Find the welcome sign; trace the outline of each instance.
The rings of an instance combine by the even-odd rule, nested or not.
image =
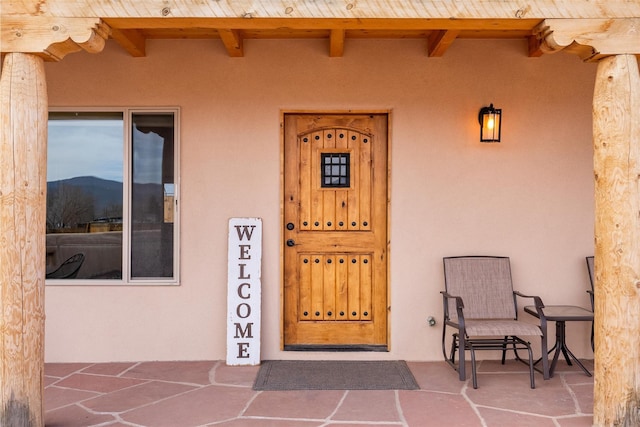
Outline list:
[[[228,310],[227,333],[227,357],[226,361],[228,365],[260,365],[261,307],[261,266],[262,244],[262,222],[260,218],[230,218],[229,223],[228,250]]]

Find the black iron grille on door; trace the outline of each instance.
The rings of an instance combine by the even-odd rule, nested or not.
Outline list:
[[[342,188],[350,186],[350,153],[321,153],[321,175],[322,188]]]

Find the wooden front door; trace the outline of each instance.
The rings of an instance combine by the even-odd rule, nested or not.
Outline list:
[[[387,216],[388,196],[387,181],[388,171],[387,114],[284,114],[284,305],[284,349],[360,348],[387,349],[387,271],[388,261]]]

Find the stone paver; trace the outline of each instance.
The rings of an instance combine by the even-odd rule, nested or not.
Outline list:
[[[136,365],[125,372],[122,376],[129,378],[152,379],[184,383],[207,385],[211,384],[209,376],[212,369],[220,362],[204,361],[200,361],[190,362],[144,362]]]
[[[140,425],[158,427],[183,427],[198,426],[236,418],[241,414],[254,393],[250,388],[208,386],[167,399],[121,414],[122,420]]]
[[[79,373],[68,376],[54,384],[58,387],[104,393],[112,392],[144,383],[147,381],[141,380],[99,375],[94,375]]]
[[[118,376],[122,374],[137,364],[131,363],[121,362],[123,363],[104,363],[92,365],[82,369],[82,373],[104,375]]]
[[[419,392],[403,391],[399,391],[399,398],[402,411],[408,426],[433,427],[447,426],[466,427],[482,427],[482,423],[479,417],[470,403],[463,395],[459,394],[444,393],[424,391]]]
[[[150,382],[114,392],[84,401],[82,405],[96,412],[123,412],[145,406],[152,403],[185,393],[194,389],[194,387],[188,385],[155,381]]]
[[[95,397],[100,395],[99,393],[82,390],[78,390],[67,388],[62,388],[54,386],[50,386],[45,388],[44,402],[46,410],[51,410],[63,407]]]
[[[77,405],[71,405],[60,409],[55,409],[51,411],[46,411],[45,416],[45,427],[85,427],[103,424],[109,422],[115,422],[116,418],[110,414],[98,414],[88,411]]]
[[[349,421],[374,421],[379,422],[383,421],[396,422],[401,421],[395,398],[396,391],[392,390],[356,390],[349,391],[335,413],[331,418],[332,420]]]
[[[258,395],[244,413],[244,415],[256,417],[314,419],[318,420],[326,419],[332,415],[347,392],[339,390],[324,391],[316,390],[302,390],[300,391],[293,391],[261,392]]]
[[[555,427],[554,421],[550,418],[536,415],[532,415],[501,410],[490,408],[484,408],[482,407],[477,409],[488,427],[493,426],[499,427],[500,426],[536,427]]]

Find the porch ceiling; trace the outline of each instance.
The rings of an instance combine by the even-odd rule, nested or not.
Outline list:
[[[408,19],[404,18],[334,19],[318,19],[264,18],[258,19],[232,18],[106,18],[102,20],[111,28],[111,37],[133,56],[145,56],[144,43],[147,39],[207,39],[220,40],[225,46],[230,56],[243,56],[242,42],[248,39],[326,39],[329,56],[343,56],[345,42],[350,39],[394,38],[399,39],[425,39],[429,56],[442,56],[449,45],[459,38],[531,38],[535,47],[534,28],[543,20],[539,19]],[[536,55],[536,48],[529,53]]]
[[[0,45],[3,53],[14,52],[33,53],[55,62],[69,53],[83,49],[94,53],[102,50],[105,39],[111,37],[133,56],[146,56],[146,39],[211,39],[222,43],[230,56],[244,57],[243,41],[250,39],[326,39],[329,56],[342,56],[349,39],[376,38],[398,38],[425,39],[427,56],[442,56],[451,44],[460,38],[520,38],[528,40],[529,56],[535,56],[569,47],[586,60],[596,60],[604,56],[622,53],[639,54],[640,2],[627,0],[529,0],[524,3],[520,0],[391,0],[337,1],[307,0],[285,1],[261,0],[228,1],[128,0],[107,1],[81,0],[42,0],[38,1],[4,2],[0,11]]]

